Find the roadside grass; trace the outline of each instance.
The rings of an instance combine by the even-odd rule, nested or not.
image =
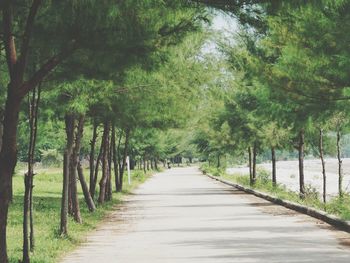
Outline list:
[[[224,169],[218,169],[213,167],[209,167],[206,163],[200,167],[202,171],[229,181],[236,183],[245,187],[261,191],[272,195],[277,198],[290,201],[301,204],[306,206],[315,208],[337,216],[346,221],[350,221],[350,195],[346,194],[343,198],[334,198],[325,204],[321,200],[318,192],[314,188],[310,187],[306,187],[306,194],[304,199],[301,199],[298,193],[288,190],[285,186],[281,184],[273,185],[271,180],[271,176],[269,172],[263,169],[257,169],[257,179],[255,185],[253,186],[250,185],[249,175],[234,174],[232,175],[227,174]]]
[[[122,193],[113,193],[113,200],[102,205],[98,205],[97,210],[93,213],[89,212],[84,200],[82,192],[79,184],[79,197],[81,213],[83,220],[83,224],[77,224],[69,217],[68,233],[68,237],[60,237],[58,234],[60,219],[60,214],[62,183],[62,173],[58,173],[57,169],[47,170],[36,175],[34,181],[34,219],[35,241],[35,251],[31,255],[31,262],[36,263],[53,263],[81,243],[88,232],[96,228],[108,212],[112,211],[115,206],[121,202],[123,195],[127,194],[151,176],[152,172],[148,172],[146,175],[141,171],[132,171],[132,184],[128,186],[127,179],[127,173],[124,177],[124,189]],[[23,200],[24,188],[23,175],[18,174],[13,177],[13,201],[9,208],[8,227],[8,249],[9,261],[12,263],[18,263],[22,258],[22,245],[23,239],[22,235],[23,213]],[[86,170],[84,174],[88,174]]]

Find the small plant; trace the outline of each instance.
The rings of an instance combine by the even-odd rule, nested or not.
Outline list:
[[[257,172],[257,179],[263,183],[263,184],[267,183],[271,181],[271,177],[270,172],[265,169],[261,167],[258,167]]]
[[[46,150],[40,150],[41,154],[41,162],[44,168],[45,167],[58,167],[62,164],[63,160],[63,156],[56,150],[58,149],[50,149]]]

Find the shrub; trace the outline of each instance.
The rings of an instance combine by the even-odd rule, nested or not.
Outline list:
[[[55,149],[49,149],[47,150],[40,150],[41,154],[41,161],[43,166],[46,167],[58,167],[62,164],[63,160],[63,156]]]

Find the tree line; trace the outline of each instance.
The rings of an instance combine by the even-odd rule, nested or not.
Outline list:
[[[85,201],[90,211],[94,212],[98,205],[111,200],[113,191],[122,191],[126,157],[130,155],[132,165],[146,170],[157,167],[159,162],[176,155],[181,152],[176,141],[178,134],[172,130],[183,126],[198,100],[196,89],[204,82],[199,78],[190,78],[206,71],[205,63],[195,56],[205,40],[204,27],[210,16],[204,6],[195,2],[183,1],[134,0],[126,1],[47,1],[37,0],[15,1],[1,0],[0,83],[0,262],[8,262],[6,241],[8,211],[12,198],[12,179],[18,159],[27,163],[27,171],[24,176],[25,185],[23,227],[23,262],[30,262],[30,251],[35,250],[35,240],[33,218],[33,203],[35,171],[35,163],[42,160],[44,155],[49,156],[54,164],[61,163],[63,168],[61,214],[59,233],[63,237],[69,234],[68,216],[72,216],[77,223],[82,222],[77,191],[80,182]],[[89,175],[84,177],[83,160],[89,161]]]
[[[209,117],[200,123],[194,142],[205,156],[220,166],[220,157],[227,153],[246,156],[249,163],[250,183],[254,185],[257,175],[257,155],[270,149],[272,167],[272,182],[275,186],[278,181],[276,169],[277,154],[279,150],[297,151],[299,164],[299,189],[301,198],[305,197],[304,162],[305,152],[319,157],[322,165],[323,188],[322,199],[326,202],[327,188],[325,155],[336,154],[338,161],[338,190],[340,199],[344,194],[342,152],[342,138],[348,131],[349,123],[348,119],[349,111],[348,107],[350,80],[350,60],[349,37],[346,31],[350,24],[350,1],[296,1],[262,1],[246,9],[250,13],[240,12],[235,18],[241,22],[238,32],[222,38],[218,45],[225,57],[222,69],[232,77],[212,89],[215,96],[205,101]],[[232,8],[229,4],[218,6],[225,10]],[[208,1],[214,5],[216,1]],[[232,1],[237,3],[247,1]],[[222,1],[227,4],[231,1]]]

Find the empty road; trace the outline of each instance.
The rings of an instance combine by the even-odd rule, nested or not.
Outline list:
[[[269,263],[278,262],[315,262],[319,263],[340,262],[350,262],[350,235],[334,229],[328,225],[317,220],[273,204],[222,184],[202,175],[196,168],[174,168],[162,173],[158,174],[150,179],[128,197],[126,201],[113,212],[99,228],[88,236],[86,243],[63,259],[61,263],[137,263],[170,263],[185,262],[189,263],[238,262],[265,262]]]

